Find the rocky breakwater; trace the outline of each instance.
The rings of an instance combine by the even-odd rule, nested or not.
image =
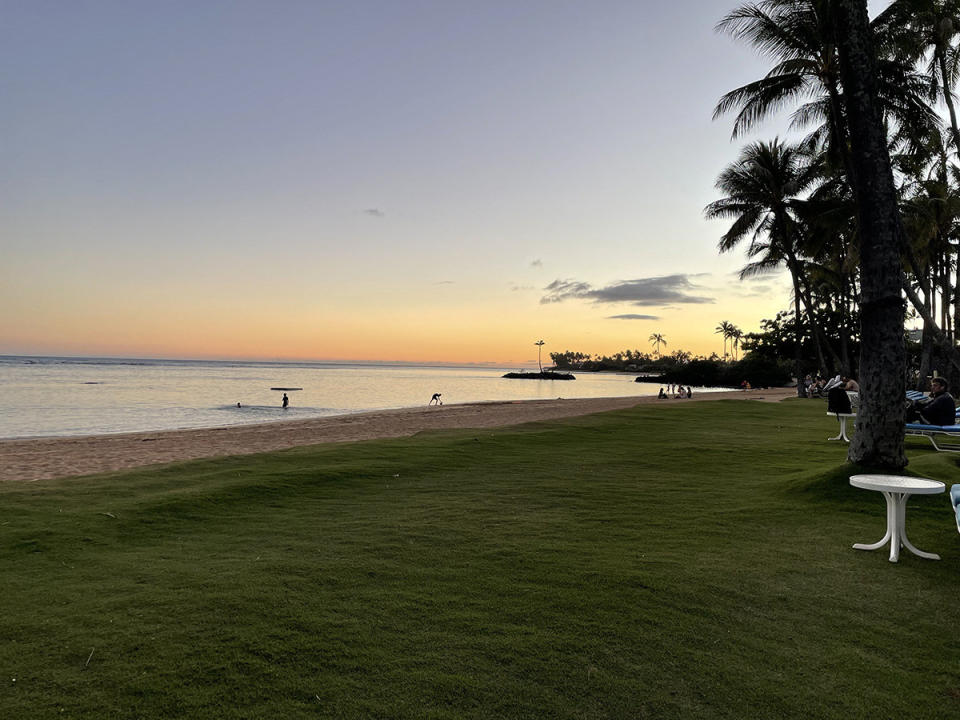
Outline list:
[[[546,370],[537,373],[527,372],[511,372],[502,376],[503,378],[514,379],[561,380],[576,380],[574,374]]]

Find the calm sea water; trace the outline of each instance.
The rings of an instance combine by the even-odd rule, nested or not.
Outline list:
[[[426,405],[434,392],[441,392],[445,404],[505,400],[640,396],[658,393],[659,385],[635,382],[632,375],[581,372],[575,381],[530,381],[505,379],[500,376],[512,368],[440,367],[229,362],[19,357],[0,357],[0,438],[83,435],[221,426],[347,414],[365,411]],[[272,387],[299,387],[303,390],[288,392],[291,403],[287,410],[280,408],[282,393]]]

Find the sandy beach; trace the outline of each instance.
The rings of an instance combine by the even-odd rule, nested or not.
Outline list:
[[[273,451],[314,444],[403,437],[430,430],[502,427],[524,423],[585,415],[654,403],[666,407],[701,401],[728,399],[778,401],[796,394],[795,388],[772,389],[701,394],[682,400],[659,400],[655,397],[605,398],[495,402],[410,408],[306,420],[204,429],[91,436],[0,440],[0,482],[29,482],[87,475],[187,460]]]

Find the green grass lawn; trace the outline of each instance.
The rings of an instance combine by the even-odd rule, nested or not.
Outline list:
[[[819,401],[774,403],[720,402],[651,407],[509,429],[423,434],[410,439],[326,446],[54,482],[0,485],[0,718],[54,718],[955,718],[960,716],[960,542],[945,495],[911,498],[906,526],[917,547],[943,555],[939,563],[903,553],[899,564],[888,563],[887,551],[855,552],[851,543],[877,541],[886,526],[882,495],[849,487],[845,444],[824,440],[837,429]],[[958,456],[933,452],[922,440],[908,440],[911,473],[959,483]]]

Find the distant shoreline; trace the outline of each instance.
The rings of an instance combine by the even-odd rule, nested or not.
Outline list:
[[[412,436],[422,431],[501,427],[630,408],[642,404],[677,406],[692,402],[731,399],[778,401],[797,394],[791,387],[762,390],[694,393],[693,398],[659,400],[654,396],[544,400],[488,401],[473,403],[367,412],[327,417],[213,428],[101,435],[0,440],[0,482],[32,482],[117,471],[181,461],[258,453],[331,442],[351,442]]]

